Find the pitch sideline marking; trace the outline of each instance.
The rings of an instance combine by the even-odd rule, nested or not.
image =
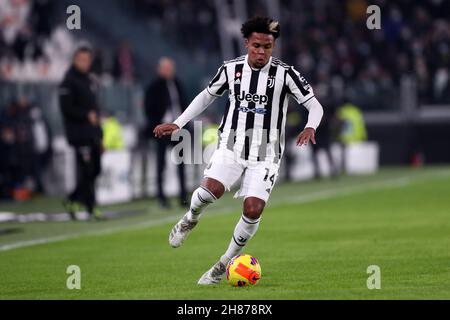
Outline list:
[[[391,187],[393,188],[406,186],[424,179],[448,176],[450,175],[450,171],[444,171],[429,173],[413,177],[409,176],[405,176],[389,180],[370,182],[353,186],[331,189],[312,193],[295,197],[290,196],[288,199],[274,199],[270,202],[273,205],[289,203],[305,203],[328,199],[338,196],[351,195],[368,191],[382,187]],[[177,221],[180,215],[173,215],[164,218],[132,225],[101,230],[97,230],[58,236],[17,242],[0,246],[0,252],[6,251],[38,245],[59,242],[89,236],[99,236],[108,235],[120,232],[127,231],[144,229],[148,227],[158,226],[167,223]],[[207,215],[205,218],[225,214],[232,212],[229,208],[222,208]]]

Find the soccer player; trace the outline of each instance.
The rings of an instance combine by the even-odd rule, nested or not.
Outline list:
[[[175,248],[181,246],[198,222],[201,215],[205,208],[219,199],[242,176],[241,186],[235,197],[244,197],[243,212],[236,226],[227,250],[213,266],[199,279],[198,284],[207,285],[218,283],[224,277],[227,263],[240,252],[257,231],[260,223],[260,218],[279,173],[279,168],[284,149],[284,133],[288,103],[288,98],[292,97],[309,111],[308,120],[305,128],[299,135],[296,142],[298,146],[307,145],[310,141],[315,144],[315,130],[319,126],[323,113],[323,108],[314,95],[310,85],[295,69],[272,56],[276,41],[280,34],[280,27],[278,22],[266,17],[255,17],[244,23],[241,29],[248,54],[223,63],[206,89],[197,96],[179,118],[172,123],[158,125],[154,130],[155,137],[161,137],[172,134],[205,110],[217,97],[229,91],[228,102],[219,130],[219,145],[204,173],[204,179],[199,188],[193,192],[190,209],[173,228],[169,236],[169,244]]]

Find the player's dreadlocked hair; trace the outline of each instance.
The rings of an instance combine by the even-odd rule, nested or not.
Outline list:
[[[243,24],[241,30],[242,34],[247,40],[253,32],[268,34],[272,34],[276,40],[280,35],[280,26],[279,22],[267,17],[256,16],[252,18]]]

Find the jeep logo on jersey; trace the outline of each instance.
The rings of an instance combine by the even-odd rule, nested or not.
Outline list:
[[[239,101],[254,102],[252,103],[259,104],[263,104],[268,102],[268,96],[266,95],[262,95],[247,93],[244,90],[240,95],[236,94],[236,99]]]

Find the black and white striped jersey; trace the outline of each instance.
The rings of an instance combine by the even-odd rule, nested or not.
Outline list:
[[[299,104],[303,104],[314,97],[313,90],[306,80],[292,67],[275,58],[271,57],[267,65],[260,69],[252,69],[247,60],[249,56],[245,55],[235,59],[224,62],[206,89],[209,94],[215,96],[221,96],[228,90],[229,98],[219,130],[219,148],[227,148],[233,151],[245,160],[279,162],[283,154],[285,142],[285,129],[288,100],[291,95]]]

